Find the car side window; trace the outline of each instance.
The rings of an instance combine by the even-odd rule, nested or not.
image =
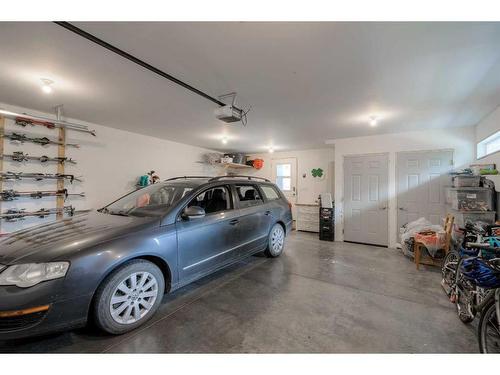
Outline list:
[[[198,206],[204,209],[206,214],[211,214],[231,209],[232,207],[231,198],[229,190],[224,186],[219,186],[204,191],[194,198],[187,206]]]
[[[262,197],[261,197],[258,189],[253,185],[236,185],[235,187],[236,189],[241,208],[244,208],[258,205],[263,203]]]
[[[261,186],[261,190],[262,190],[264,195],[268,201],[276,200],[280,199],[280,196],[276,190],[276,189],[271,186],[267,186],[263,185]]]

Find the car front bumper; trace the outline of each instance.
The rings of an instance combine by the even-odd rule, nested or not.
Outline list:
[[[19,288],[15,286],[0,286],[0,341],[36,336],[77,327],[85,325],[92,295],[81,295],[74,297],[69,297],[64,293],[59,293],[63,288],[64,279],[60,279],[41,283],[31,288]]]

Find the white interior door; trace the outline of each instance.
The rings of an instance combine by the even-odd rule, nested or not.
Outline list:
[[[292,213],[294,219],[296,216],[296,210],[295,206],[297,198],[297,183],[296,179],[297,171],[297,162],[296,158],[288,158],[284,159],[273,159],[272,162],[273,176],[273,180],[276,184],[282,191],[286,197],[292,205]]]
[[[448,173],[453,167],[453,150],[437,150],[435,151],[407,152],[401,152],[397,154],[397,183],[398,231],[401,226],[420,217],[424,217],[435,224],[441,224],[441,220],[445,215],[446,210],[445,203],[445,191],[444,187],[451,184],[451,179]]]
[[[344,240],[354,242],[386,246],[388,245],[388,155],[370,155],[349,156],[344,158]]]

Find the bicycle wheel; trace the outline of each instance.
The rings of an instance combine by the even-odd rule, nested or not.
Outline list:
[[[453,287],[455,280],[457,267],[459,260],[460,256],[458,252],[452,249],[446,256],[443,261],[442,270],[442,285],[448,295],[450,295],[451,291]]]
[[[490,301],[492,302],[484,308],[481,317],[478,328],[478,335],[479,349],[481,353],[500,353],[500,331],[498,319],[496,312],[496,305],[494,301]]]

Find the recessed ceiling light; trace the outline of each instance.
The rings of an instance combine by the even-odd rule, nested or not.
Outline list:
[[[272,147],[273,146],[269,147],[269,151],[268,149],[269,153],[273,153],[274,152],[274,148]]]
[[[41,79],[42,83],[42,88],[41,86],[42,91],[46,94],[51,94],[53,91],[52,84],[54,83],[52,80],[43,78]]]
[[[375,116],[371,116],[370,119],[370,126],[374,127],[377,126],[378,120]]]
[[[225,135],[221,140],[223,144],[227,144],[228,143],[228,139]]]

